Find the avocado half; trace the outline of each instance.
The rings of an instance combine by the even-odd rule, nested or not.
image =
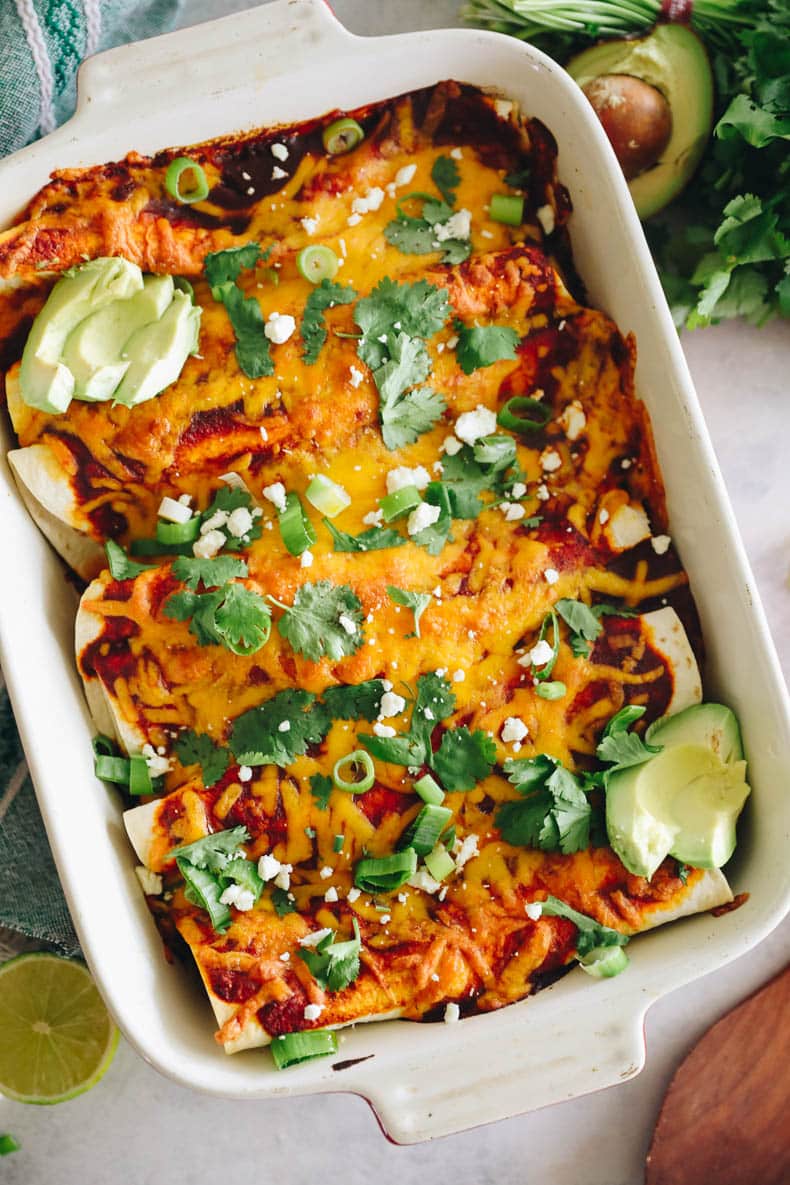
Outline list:
[[[659,24],[644,38],[601,43],[572,58],[564,67],[588,95],[591,84],[614,78],[637,79],[655,89],[666,101],[671,119],[659,132],[659,158],[628,181],[639,217],[644,219],[657,212],[676,197],[693,175],[710,137],[713,120],[714,85],[708,56],[701,40],[684,25]],[[624,102],[616,89],[610,103],[619,106]],[[620,123],[626,113],[624,107],[618,114]]]

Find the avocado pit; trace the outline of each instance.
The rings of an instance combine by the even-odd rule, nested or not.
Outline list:
[[[672,134],[672,114],[668,101],[659,89],[636,77],[625,74],[602,74],[586,84],[583,89],[605,131],[627,180],[631,180],[657,163],[665,150]]]

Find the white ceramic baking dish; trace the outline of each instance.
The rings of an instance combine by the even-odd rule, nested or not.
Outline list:
[[[730,875],[735,890],[751,894],[743,907],[718,919],[701,915],[639,939],[632,946],[632,967],[618,979],[597,982],[576,971],[534,999],[453,1025],[375,1024],[344,1032],[339,1057],[278,1073],[261,1050],[228,1057],[212,1039],[213,1019],[202,989],[177,966],[169,966],[133,873],[134,857],[123,832],[118,801],[92,774],[91,728],[71,653],[76,598],[59,561],[29,520],[3,460],[0,478],[0,519],[3,525],[3,578],[0,582],[0,640],[3,665],[59,872],[88,962],[121,1029],[141,1055],[171,1078],[202,1091],[244,1099],[341,1090],[363,1094],[394,1141],[410,1143],[513,1115],[625,1080],[644,1063],[643,1018],[652,1001],[746,952],[778,924],[790,906],[790,864],[788,860],[790,731],[784,685],[691,382],[629,194],[604,135],[579,91],[560,68],[532,48],[494,34],[456,29],[362,40],[344,30],[321,0],[282,0],[267,6],[93,58],[81,71],[79,110],[69,124],[0,166],[0,225],[9,223],[55,167],[88,165],[261,125],[299,120],[336,108],[351,108],[452,77],[514,98],[551,128],[559,143],[559,170],[575,205],[570,227],[577,266],[595,302],[639,342],[638,391],[650,409],[667,489],[671,529],[692,581],[707,640],[706,693],[732,705],[744,724],[754,793]],[[3,416],[6,449],[13,442]]]

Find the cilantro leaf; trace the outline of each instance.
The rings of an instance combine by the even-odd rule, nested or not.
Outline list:
[[[229,755],[226,749],[218,746],[208,734],[200,734],[190,729],[184,729],[175,741],[174,750],[181,764],[185,766],[196,764],[200,764],[204,786],[209,789],[223,777],[229,765]]]
[[[320,773],[316,773],[310,777],[311,792],[318,808],[324,810],[327,808],[331,793],[334,788],[334,784],[331,778]]]
[[[415,218],[400,214],[385,226],[384,235],[387,241],[403,253],[419,255],[442,251],[442,263],[457,264],[468,258],[471,253],[472,247],[470,239],[450,238],[441,240],[437,238],[436,223],[428,220],[427,217]],[[424,213],[431,209],[427,201],[423,207]],[[443,203],[435,203],[433,213]],[[451,211],[444,207],[449,218]]]
[[[326,341],[327,333],[324,316],[325,311],[333,306],[351,304],[358,295],[352,287],[345,287],[324,278],[311,292],[306,302],[302,320],[301,333],[304,344],[303,359],[306,365],[312,365],[316,363],[321,349]]]
[[[468,375],[477,369],[490,366],[497,361],[505,359],[514,360],[518,357],[516,351],[520,341],[520,335],[512,328],[498,325],[472,326],[458,325],[457,359],[464,373]]]
[[[412,714],[409,731],[390,738],[367,735],[360,735],[359,740],[373,756],[383,761],[409,766],[420,766],[428,762],[431,750],[431,736],[436,724],[450,715],[455,707],[455,697],[448,682],[442,677],[433,672],[419,676],[417,682],[417,694]]]
[[[296,911],[295,899],[291,893],[276,886],[272,891],[271,898],[275,911],[278,917],[284,917],[291,913]]]
[[[762,148],[776,139],[790,139],[790,116],[782,117],[764,107],[759,107],[748,95],[740,94],[734,97],[715,128],[715,135],[722,140],[730,140],[740,135],[747,143],[756,148]]]
[[[204,646],[222,643],[214,627],[214,613],[224,598],[224,591],[218,590],[210,593],[200,594],[189,591],[184,591],[172,594],[164,603],[162,609],[164,616],[172,620],[189,621],[189,630],[197,640],[200,646]]]
[[[259,302],[254,296],[245,297],[242,291],[234,284],[227,283],[214,290],[225,307],[232,325],[236,339],[235,353],[240,368],[247,377],[256,378],[274,375],[274,364],[271,354],[269,342],[264,333],[264,321]]]
[[[440,156],[435,160],[431,172],[431,178],[434,183],[441,193],[446,203],[450,206],[454,206],[456,198],[455,192],[460,182],[460,172],[454,159],[447,156]]]
[[[251,838],[246,828],[242,825],[208,835],[190,844],[172,849],[167,855],[187,861],[195,867],[215,873],[221,873],[230,861],[244,854],[240,847]]]
[[[507,174],[504,179],[505,184],[514,189],[524,189],[528,187],[531,179],[532,169],[529,164],[524,165],[520,164],[517,168]]]
[[[328,519],[324,517],[323,522],[332,536],[334,551],[339,552],[361,552],[391,548],[404,545],[407,541],[398,531],[392,528],[372,527],[356,536],[343,532]]]
[[[426,503],[439,507],[440,515],[436,522],[418,532],[411,537],[413,542],[420,546],[425,547],[429,554],[435,556],[440,554],[446,541],[451,538],[452,508],[449,494],[447,488],[440,482],[431,481],[426,489],[424,499]]]
[[[522,801],[505,803],[497,812],[496,823],[506,841],[517,845],[538,848],[545,851],[560,851],[567,854],[588,848],[590,842],[591,804],[577,778],[554,759],[544,753],[533,758],[508,760],[503,768],[522,797]]]
[[[425,745],[421,738],[417,737],[410,733],[404,733],[393,737],[380,737],[376,735],[360,734],[358,738],[372,756],[384,762],[407,766],[422,766],[426,761]]]
[[[223,485],[216,492],[213,500],[201,516],[204,522],[210,520],[219,510],[230,516],[236,509],[245,509],[251,512],[254,508],[253,498],[248,489]],[[252,525],[244,534],[243,538],[233,535],[228,525],[224,524],[216,528],[226,536],[226,546],[234,552],[248,547],[250,543],[261,537],[263,526],[262,516],[252,517]]]
[[[596,754],[601,761],[611,763],[610,768],[606,771],[607,775],[618,770],[641,764],[647,761],[662,748],[646,744],[637,734],[622,731],[603,737],[596,750]]]
[[[143,572],[150,570],[151,566],[138,563],[130,559],[121,546],[111,539],[105,543],[105,552],[110,573],[114,580],[122,580],[133,579]]]
[[[172,569],[173,575],[195,593],[200,583],[206,588],[217,588],[238,577],[245,577],[249,574],[246,562],[235,557],[221,555],[213,558],[180,557],[173,562]]]
[[[322,703],[332,719],[373,721],[377,718],[380,708],[381,698],[385,690],[383,680],[373,679],[359,684],[334,686],[327,689],[322,696]]]
[[[385,359],[378,338],[393,331],[396,322],[400,322],[400,330],[408,336],[427,339],[442,329],[451,312],[446,289],[437,287],[424,280],[400,284],[385,276],[370,295],[360,300],[355,307],[355,320],[363,335],[359,350],[360,357],[374,370]]]
[[[335,942],[335,933],[331,931],[318,944],[314,950],[302,949],[298,951],[298,957],[304,961],[320,986],[329,991],[334,992],[340,991],[356,980],[360,972],[360,961],[361,939],[357,920],[353,917],[354,938],[343,942]]]
[[[260,245],[253,240],[243,245],[207,254],[204,259],[204,270],[209,285],[214,288],[226,283],[235,283],[242,269],[253,269],[262,257]],[[270,252],[263,253],[263,258],[267,257]]]
[[[464,726],[444,733],[439,750],[431,756],[430,763],[448,792],[472,790],[477,783],[489,775],[496,759],[496,748],[493,739],[480,729],[472,733]]]
[[[578,930],[576,949],[577,956],[582,958],[595,948],[603,946],[625,946],[629,940],[629,936],[599,923],[593,919],[573,909],[564,902],[552,896],[548,896],[541,904],[543,915],[561,917],[574,923]]]
[[[292,763],[296,757],[305,753],[310,745],[321,743],[332,722],[323,707],[317,703],[315,694],[300,689],[292,688],[278,693],[262,704],[242,714],[234,721],[229,742],[230,748],[239,764],[254,765],[274,764],[285,767]]]
[[[214,610],[213,627],[225,647],[237,655],[248,656],[258,651],[268,640],[271,630],[271,611],[266,601],[257,593],[241,584],[231,583],[225,587],[223,599]]]
[[[414,634],[406,637],[413,636],[420,637],[420,618],[432,599],[431,594],[418,593],[388,585],[387,590],[389,596],[398,605],[411,609],[414,614]]]
[[[592,649],[591,643],[596,640],[601,633],[603,628],[598,617],[589,606],[578,600],[563,598],[554,603],[557,612],[567,624],[571,632],[569,642],[574,655],[578,657],[585,657],[589,655]]]
[[[430,372],[431,362],[423,341],[400,332],[388,335],[387,345],[388,357],[374,372],[374,378],[381,400],[383,421],[388,406],[393,405],[406,389],[424,380]]]
[[[306,582],[297,590],[292,607],[270,598],[284,610],[277,627],[281,635],[296,652],[316,663],[325,655],[335,661],[354,654],[363,643],[361,603],[351,588],[345,585],[335,585],[326,580],[315,583]],[[351,633],[340,621],[341,617],[356,628]]]
[[[444,397],[427,386],[408,391],[395,401],[381,404],[382,433],[385,444],[390,450],[400,449],[414,442],[423,433],[431,429],[445,411],[447,406]]]

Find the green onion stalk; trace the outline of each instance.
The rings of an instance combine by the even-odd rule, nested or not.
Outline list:
[[[752,0],[671,0],[503,0],[470,0],[461,10],[462,18],[471,23],[533,43],[553,56],[560,57],[591,41],[617,39],[647,31],[661,20],[685,22],[710,45],[723,51],[736,44],[737,33],[753,25],[758,4]]]

